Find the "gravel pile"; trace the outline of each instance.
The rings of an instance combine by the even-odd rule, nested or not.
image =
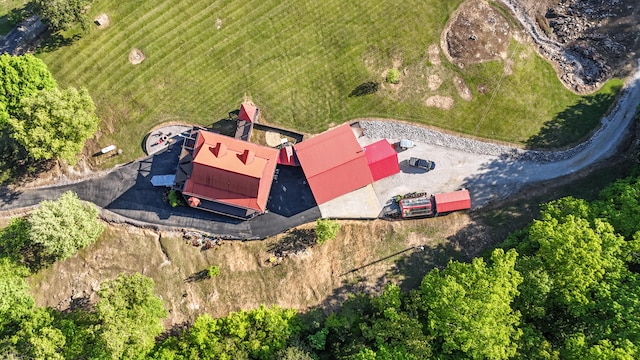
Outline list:
[[[381,120],[360,120],[359,123],[363,130],[364,135],[370,138],[407,139],[423,143],[450,148],[470,153],[501,157],[502,159],[531,161],[539,163],[555,162],[567,159],[584,149],[591,141],[584,142],[575,147],[562,151],[543,151],[525,150],[497,144],[483,142],[466,138],[449,135],[432,130],[412,125],[400,123],[392,121]]]

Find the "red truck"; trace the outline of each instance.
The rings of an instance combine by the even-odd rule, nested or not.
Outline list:
[[[459,210],[471,209],[471,200],[469,192],[466,188],[457,191],[439,194],[435,194],[430,196],[426,195],[415,197],[404,197],[397,202],[400,209],[400,217],[404,219],[410,218],[434,216],[441,214]]]

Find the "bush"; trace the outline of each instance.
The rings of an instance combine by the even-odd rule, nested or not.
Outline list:
[[[327,240],[331,239],[335,239],[336,235],[340,228],[340,224],[337,221],[328,219],[318,219],[316,223],[316,230],[315,228],[317,239],[317,243],[324,244]]]
[[[387,71],[386,78],[386,82],[394,84],[396,84],[399,82],[400,74],[399,70],[395,69],[390,69]]]
[[[174,190],[170,190],[168,196],[168,201],[171,207],[176,207],[181,204],[178,196],[178,193]]]
[[[207,273],[208,277],[211,278],[212,278],[216,277],[220,275],[220,271],[219,266],[212,266],[208,268]]]

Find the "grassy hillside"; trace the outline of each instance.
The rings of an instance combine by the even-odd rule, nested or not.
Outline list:
[[[92,17],[103,12],[109,15],[112,24],[102,31],[94,27],[79,41],[38,54],[48,65],[60,85],[86,86],[95,100],[102,123],[98,147],[113,143],[125,149],[124,157],[131,158],[141,155],[140,144],[145,133],[158,124],[169,121],[211,124],[237,108],[245,95],[261,106],[268,122],[308,132],[319,132],[331,125],[362,117],[382,117],[409,120],[474,135],[525,144],[545,126],[563,127],[568,121],[561,116],[583,100],[562,87],[550,65],[541,59],[526,45],[512,43],[513,75],[502,77],[503,64],[497,61],[461,68],[450,64],[435,66],[428,61],[427,49],[430,44],[439,44],[440,34],[449,16],[461,1],[412,0],[400,1],[369,0],[360,2],[255,0],[218,2],[194,0],[117,1],[96,0],[90,11]],[[361,83],[383,80],[383,71],[394,66],[404,71],[399,86],[383,85],[376,94],[350,97],[350,93]],[[562,145],[583,137],[595,125],[602,109],[588,106],[580,110],[577,133],[570,131],[552,146]],[[425,98],[436,94],[452,96],[457,104],[448,112],[424,106]],[[452,80],[456,74],[465,78],[474,95],[474,101],[466,102],[458,96]],[[147,59],[137,66],[127,62],[131,48],[139,48]],[[426,78],[436,73],[445,81],[437,92],[428,90]],[[597,97],[596,106],[608,102],[616,86],[605,89],[605,96]],[[484,94],[477,92],[479,84],[490,91]]]

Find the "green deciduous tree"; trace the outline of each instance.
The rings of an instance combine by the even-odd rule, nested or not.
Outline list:
[[[512,310],[510,304],[518,293],[517,287],[522,281],[520,274],[514,269],[517,253],[513,250],[506,252],[497,248],[491,256],[492,264],[488,265],[480,258],[474,259],[471,264],[452,262],[442,271],[433,270],[424,277],[421,286],[422,295],[428,308],[428,329],[435,338],[433,342],[440,342],[442,353],[478,359],[506,359],[515,355],[517,350],[517,342],[522,332],[518,329],[520,315]]]
[[[121,274],[116,279],[104,282],[98,292],[100,299],[95,308],[96,315],[99,323],[96,333],[97,342],[94,355],[99,358],[122,359],[143,359],[154,346],[156,336],[164,330],[162,320],[167,314],[160,299],[154,294],[154,284],[153,280],[137,273],[132,275]]]
[[[0,338],[13,335],[22,319],[30,313],[34,305],[34,301],[29,292],[29,289],[25,279],[30,274],[27,268],[17,265],[7,258],[0,258]]]
[[[631,177],[619,180],[605,188],[599,195],[600,200],[595,202],[594,207],[599,216],[605,218],[616,229],[614,230],[628,239],[636,232],[640,229],[640,197],[640,177]]]
[[[86,140],[92,137],[98,128],[99,119],[95,115],[95,106],[86,89],[78,90],[71,88],[64,90],[55,88],[40,91],[21,99],[19,111],[12,117],[8,121],[12,129],[11,136],[26,149],[30,156],[36,161],[60,158],[71,164],[75,164],[77,154],[81,152]]]
[[[15,115],[22,99],[31,96],[41,90],[54,89],[57,85],[44,62],[32,55],[14,56],[3,54],[0,57],[0,84],[0,119],[6,120],[11,116]]]
[[[8,225],[4,228],[0,230],[0,257],[9,259],[16,263],[23,263],[23,257],[21,251],[25,246],[29,245],[31,241],[29,237],[30,229],[29,223],[27,221],[24,217],[12,218]]]
[[[224,360],[247,359],[273,359],[278,352],[286,348],[289,340],[299,329],[295,310],[289,309],[283,309],[276,306],[268,308],[262,306],[256,309],[231,313],[223,318],[215,319],[206,314],[198,317],[191,329],[178,340],[170,340],[162,344],[153,356],[158,359],[209,359]]]
[[[528,271],[535,271],[539,268],[543,275],[549,277],[549,282],[553,284],[550,290],[551,301],[557,305],[566,306],[577,316],[584,311],[591,300],[592,291],[596,288],[607,272],[618,272],[624,267],[624,263],[621,259],[625,246],[623,238],[615,234],[612,226],[600,219],[596,219],[591,222],[581,217],[570,214],[565,214],[553,210],[547,211],[543,210],[540,220],[535,220],[528,229],[527,240],[538,244],[539,249],[535,254],[536,259],[529,262]],[[539,266],[533,266],[532,261],[538,262]],[[554,201],[549,208],[554,209]],[[528,286],[533,283],[528,283],[523,286]]]
[[[76,253],[78,249],[84,248],[95,241],[100,236],[105,226],[98,221],[98,209],[93,205],[82,201],[73,192],[66,192],[57,201],[43,201],[38,208],[29,215],[28,220],[30,226],[29,235],[32,242],[36,244],[41,244],[46,255],[59,259],[64,259]]]
[[[64,334],[53,325],[53,317],[48,309],[40,307],[36,307],[21,321],[18,330],[11,338],[12,342],[17,350],[23,355],[27,355],[29,358],[41,360],[65,360],[62,351],[66,342]]]
[[[33,4],[35,8],[35,12],[47,23],[52,31],[65,30],[77,23],[81,25],[83,29],[87,29],[88,21],[86,14],[87,7],[91,4],[92,0],[33,0]]]

